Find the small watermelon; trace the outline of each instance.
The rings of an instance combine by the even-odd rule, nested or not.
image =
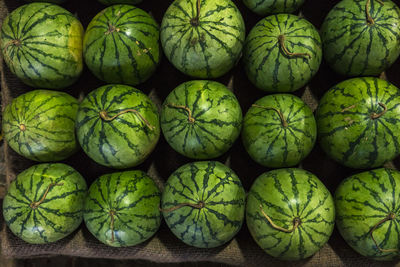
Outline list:
[[[75,134],[75,120],[78,109],[78,101],[67,93],[47,90],[33,90],[16,98],[4,109],[2,126],[4,137],[10,147],[19,154],[29,159],[42,162],[57,161],[62,160],[67,158],[77,151],[79,147]]]
[[[368,77],[362,78],[354,78],[341,82],[329,90],[322,98],[317,109],[316,116],[319,141],[323,149],[331,158],[348,167],[355,168],[371,168],[378,167],[391,160],[400,154],[400,93],[399,89],[387,81],[376,78]]]
[[[127,168],[135,166],[141,163],[148,157],[155,147],[158,141],[160,134],[159,116],[157,108],[153,102],[143,93],[139,90],[129,86],[121,85],[105,85],[93,91],[86,96],[80,105],[77,116],[76,125],[78,140],[85,153],[96,162],[102,165],[115,168]]]
[[[400,249],[400,204],[399,200],[400,192],[400,173],[394,170],[381,168],[360,173],[347,178],[338,187],[335,194],[335,202],[337,215],[336,221],[339,231],[348,244],[359,253],[376,260],[387,260],[400,259],[399,255]]]
[[[245,116],[243,124],[242,137],[243,143],[245,148],[254,161],[264,166],[274,168],[295,166],[303,160],[311,151],[315,143],[317,134],[316,121],[310,108],[299,98],[293,95],[287,94],[274,94],[263,97],[254,103]]]
[[[241,55],[242,50],[245,37],[245,25],[241,14],[235,4],[230,0],[175,0],[169,7],[164,16],[161,27],[161,42],[165,53],[170,62],[179,70],[188,75],[199,78],[214,78],[222,76],[230,70],[236,63]]]
[[[263,15],[263,16],[272,14],[281,13],[291,13],[295,11],[301,6],[302,6],[305,0],[243,0],[244,4],[251,10],[259,15]]]
[[[352,76],[359,76],[378,75],[395,62],[400,53],[400,10],[393,1],[385,0],[342,0],[329,12],[321,28],[321,36],[323,41],[324,53],[324,57],[333,70],[343,75]]]
[[[67,165],[59,163],[45,163],[43,164],[35,165],[19,174],[16,179],[11,183],[3,202],[3,214],[5,222],[13,233],[28,243],[37,244],[43,244],[57,241],[69,235],[82,223],[84,202],[87,192],[86,182],[78,172],[71,167]]]
[[[130,5],[113,5],[103,10],[95,16],[89,24],[84,37],[83,46],[83,54],[88,67],[96,77],[108,83],[119,83],[132,85],[136,85],[144,82],[154,73],[159,63],[160,58],[159,29],[157,22],[147,13],[140,9]]]
[[[245,199],[245,192],[240,180],[237,176],[231,169],[220,163],[215,161],[201,161],[187,164],[181,167],[172,174],[167,181],[161,199],[163,215],[167,224],[173,233],[186,244],[197,247],[204,248],[210,248],[219,246],[231,240],[241,228],[244,219]]]
[[[161,127],[164,135],[168,143],[178,152],[187,157],[197,159],[208,159],[218,157],[224,153],[229,149],[240,134],[242,119],[242,112],[238,101],[233,93],[227,89],[224,85],[217,82],[209,81],[190,81],[180,85],[171,92],[164,102],[161,113]]]
[[[97,0],[101,3],[105,5],[123,4],[129,4],[134,5],[142,2],[142,0]]]
[[[158,230],[161,220],[161,212],[159,211],[160,201],[160,192],[158,188],[151,178],[145,173],[141,171],[128,171],[104,175],[99,178],[90,186],[85,203],[84,221],[90,232],[99,240],[107,245],[116,247],[131,246],[141,243],[148,239]]]
[[[254,85],[260,89],[271,92],[292,92],[304,86],[315,75],[319,68],[322,58],[322,46],[319,34],[317,30],[311,23],[304,19],[294,15],[286,14],[280,14],[267,17],[258,22],[252,29],[247,37],[244,49],[243,59],[247,76]]]
[[[316,176],[311,173],[301,169],[290,168],[275,170],[263,174],[256,179],[251,188],[247,198],[246,215],[246,221],[251,234],[258,245],[271,256],[276,257],[282,260],[297,260],[309,257],[318,251],[327,242],[331,235],[334,227],[335,213],[335,208],[333,199],[330,193],[320,180]]]
[[[73,14],[57,5],[46,3],[31,3],[20,7],[13,11],[5,19],[2,24],[0,42],[1,40],[1,49],[5,62],[13,73],[25,83],[34,87],[54,89],[64,88],[75,82],[81,74],[83,66],[82,51],[83,27]]]

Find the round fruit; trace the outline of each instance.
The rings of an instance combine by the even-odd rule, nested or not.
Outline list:
[[[142,0],[97,0],[101,3],[105,5],[123,4],[129,4],[134,5],[142,2]]]
[[[3,214],[5,222],[13,233],[28,243],[37,244],[43,244],[57,241],[65,237],[73,232],[81,224],[83,215],[83,205],[87,192],[86,182],[78,172],[68,165],[57,163],[50,164],[46,163],[33,166],[19,174],[16,179],[11,183],[3,202]]]
[[[259,99],[249,110],[245,116],[243,124],[242,138],[244,146],[253,160],[264,166],[274,168],[294,166],[301,162],[311,151],[315,144],[317,133],[316,121],[310,108],[299,98],[293,95],[287,94],[273,94]]]
[[[160,199],[160,192],[158,188],[151,178],[145,173],[141,171],[126,171],[101,176],[91,185],[85,203],[84,221],[90,232],[99,240],[107,245],[116,247],[131,246],[141,243],[148,239],[158,230],[161,220],[161,212],[159,211]]]
[[[399,259],[400,239],[400,204],[398,196],[400,195],[400,174],[398,171],[381,168],[353,175],[342,182],[337,189],[335,195],[335,200],[337,216],[336,220],[339,231],[348,244],[359,253],[376,260],[388,260]]]
[[[289,92],[297,90],[309,82],[318,70],[322,59],[322,46],[319,34],[317,30],[311,23],[304,19],[294,15],[287,14],[271,15],[263,19],[256,24],[250,32],[246,40],[243,56],[246,74],[252,83],[260,89],[271,92]]]
[[[186,164],[174,172],[167,181],[162,197],[162,210],[166,223],[174,234],[185,243],[192,246],[204,248],[210,248],[219,246],[231,240],[241,228],[244,219],[245,199],[245,192],[240,180],[234,172],[223,164],[213,161],[204,161]]]
[[[386,162],[391,160],[400,154],[400,122],[398,119],[400,115],[400,92],[398,88],[386,81],[377,78],[365,77],[363,78],[355,78],[344,81],[333,87],[324,95],[319,104],[316,115],[318,134],[319,141],[323,149],[331,158],[348,167],[355,168],[372,168],[380,166]]]
[[[161,42],[165,53],[170,62],[179,70],[184,73],[191,76],[201,78],[214,78],[222,76],[230,70],[236,63],[240,57],[245,37],[245,25],[240,12],[234,3],[230,0],[175,0],[168,9],[164,16],[161,27]]]
[[[302,6],[305,0],[243,0],[244,4],[250,9],[257,14],[265,16],[266,15],[280,13],[291,13],[295,11],[301,6]]]
[[[103,10],[95,16],[89,24],[84,37],[83,46],[83,52],[86,63],[88,67],[96,77],[108,83],[118,83],[136,85],[144,82],[154,73],[159,63],[160,57],[159,34],[159,28],[157,22],[147,13],[140,9],[130,5],[113,5]]]
[[[76,125],[78,139],[80,144],[87,155],[99,164],[110,167],[117,168],[127,168],[135,166],[141,163],[148,157],[155,147],[158,141],[160,134],[159,116],[158,111],[154,103],[142,92],[132,87],[123,85],[105,85],[93,91],[87,95],[80,105],[77,116]]]
[[[400,53],[400,10],[393,1],[363,0],[343,0],[336,5],[329,13],[325,19],[321,29],[321,36],[323,41],[324,53],[324,57],[333,70],[343,75],[352,76],[359,76],[378,75],[395,62]]]
[[[57,5],[46,3],[31,3],[20,7],[10,13],[2,23],[0,45],[4,60],[12,72],[25,83],[34,87],[54,89],[64,88],[75,82],[81,74],[83,66],[82,51],[83,27],[73,14]]]
[[[278,258],[282,260],[297,260],[309,257],[318,251],[328,240],[332,233],[334,227],[335,213],[334,203],[331,194],[319,179],[314,175],[304,170],[292,168],[275,170],[263,174],[257,178],[251,188],[247,198],[246,215],[246,221],[251,234],[254,239],[261,248],[270,255]]]
[[[240,134],[242,119],[242,112],[238,101],[233,93],[227,89],[224,85],[217,82],[209,81],[190,81],[180,85],[171,92],[164,102],[161,114],[161,127],[164,135],[168,143],[178,152],[187,157],[197,159],[208,159],[218,157],[224,153],[229,149]]]
[[[21,95],[13,100],[4,110],[2,125],[4,137],[10,147],[19,154],[29,159],[42,162],[55,161],[66,159],[78,150],[79,146],[76,140],[75,131],[75,120],[78,109],[78,101],[73,97],[63,92],[44,90],[35,90]]]

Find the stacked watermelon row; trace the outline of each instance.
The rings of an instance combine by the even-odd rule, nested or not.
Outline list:
[[[194,159],[208,159],[221,156],[232,146],[241,131],[245,148],[254,160],[267,167],[290,167],[298,165],[312,150],[318,133],[322,147],[330,157],[351,168],[377,167],[399,155],[398,132],[399,90],[391,84],[376,78],[355,78],[336,85],[322,99],[315,120],[311,110],[297,97],[287,94],[268,95],[254,103],[242,121],[242,111],[235,95],[223,85],[213,81],[194,81],[185,83],[173,90],[163,104],[160,119],[155,105],[144,93],[127,85],[137,85],[147,80],[157,68],[161,54],[159,39],[167,57],[176,68],[190,76],[211,79],[227,73],[237,62],[243,49],[243,61],[248,78],[257,87],[269,92],[292,92],[306,85],[317,72],[322,59],[322,43],[326,60],[337,71],[347,75],[377,75],[393,63],[400,53],[399,37],[400,11],[391,1],[342,1],[328,15],[322,29],[322,41],[315,27],[303,18],[289,14],[272,15],[260,21],[244,40],[244,22],[237,7],[229,0],[176,1],[168,8],[161,26],[161,36],[157,23],[145,11],[129,5],[114,5],[100,12],[89,25],[83,39],[82,25],[67,11],[52,4],[34,4],[23,6],[9,16],[3,24],[1,48],[11,71],[31,86],[55,89],[67,87],[77,80],[82,69],[83,59],[96,77],[108,83],[122,83],[103,86],[93,91],[78,105],[75,99],[61,92],[37,90],[19,97],[6,110],[3,125],[5,136],[11,147],[22,155],[36,161],[55,161],[65,159],[77,150],[74,133],[86,154],[99,164],[115,168],[130,168],[142,163],[156,147],[161,128],[168,142],[177,152]],[[153,181],[143,172],[122,172],[102,176],[91,186],[83,208],[86,185],[81,178],[76,172],[66,165],[48,164],[37,165],[21,174],[10,188],[3,208],[6,221],[12,231],[26,241],[44,243],[56,241],[76,229],[83,217],[89,229],[101,242],[113,246],[135,245],[151,237],[160,226],[160,209],[171,231],[190,246],[213,247],[226,243],[240,230],[244,217],[244,190],[239,179],[233,171],[218,162],[208,161],[190,163],[176,170],[169,178],[162,196]],[[311,173],[296,168],[271,171],[258,177],[250,191],[247,204],[247,222],[254,239],[267,253],[282,259],[300,259],[311,256],[327,242],[333,230],[335,211],[332,197],[323,184]],[[361,183],[348,188],[345,181],[339,188],[336,197],[338,227],[344,234],[361,219],[378,218],[362,229],[355,228],[348,239],[349,244],[363,255],[385,260],[397,257],[399,244],[390,232],[397,228],[396,173],[381,169],[347,179]],[[349,203],[358,203],[355,191],[366,191],[367,216],[354,215],[355,206],[348,210]],[[368,186],[364,180],[371,178],[389,180],[390,188],[376,190],[383,182]],[[64,27],[44,27],[40,25],[60,17],[65,20]],[[346,12],[353,14],[338,28],[336,12]],[[363,61],[354,49],[362,50],[365,37],[369,40]],[[357,37],[346,43],[349,26],[358,31]],[[58,199],[70,197],[74,199],[65,207],[59,206]],[[281,7],[276,6],[269,10],[256,11],[262,14],[274,13]],[[252,7],[251,0],[246,5],[255,10],[260,6],[265,9],[268,1]],[[294,1],[286,13],[295,10],[302,1]],[[386,49],[382,54],[370,52],[383,45]],[[51,227],[42,231],[37,230],[43,221]],[[387,191],[392,192],[392,200],[382,196]]]

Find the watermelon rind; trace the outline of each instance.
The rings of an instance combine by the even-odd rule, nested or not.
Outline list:
[[[262,16],[280,13],[292,13],[296,11],[300,6],[302,6],[305,1],[306,0],[243,0],[243,3],[251,10],[257,14]]]

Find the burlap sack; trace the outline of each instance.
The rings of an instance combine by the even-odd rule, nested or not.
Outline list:
[[[245,224],[234,240],[221,247],[213,249],[199,249],[187,246],[178,240],[163,223],[159,231],[151,240],[135,247],[123,248],[111,248],[100,243],[88,232],[84,225],[70,236],[56,243],[45,245],[29,245],[13,235],[4,224],[0,215],[2,225],[1,250],[5,257],[18,258],[29,258],[41,256],[60,255],[94,258],[125,259],[142,259],[157,262],[186,262],[209,261],[244,266],[358,266],[373,265],[392,266],[396,263],[378,263],[367,259],[357,254],[345,243],[336,230],[329,242],[317,253],[309,259],[292,263],[282,262],[272,258],[262,251],[252,239]],[[190,161],[176,153],[169,147],[163,137],[150,158],[138,168],[148,172],[162,189],[163,183],[174,170]],[[316,174],[333,193],[340,180],[356,171],[343,167],[326,158],[317,145],[312,153],[300,166]],[[153,79],[138,87],[149,95],[159,106],[171,90],[181,83],[191,79],[177,72],[164,57],[161,65]],[[267,170],[254,163],[247,155],[239,140],[226,155],[216,159],[232,167],[242,180],[247,191],[256,177]],[[231,88],[237,96],[245,113],[250,105],[265,94],[252,86],[245,76],[243,68],[239,65],[228,74],[218,80]],[[345,78],[336,75],[323,64],[318,74],[307,87],[295,93],[306,101],[314,111],[317,106],[318,100],[329,87]],[[13,98],[31,89],[20,82],[13,76],[5,65],[1,61],[0,68],[3,108]],[[81,152],[64,161],[78,170],[87,179],[88,185],[101,174],[113,172],[113,170],[97,165]],[[328,11],[337,1],[308,0],[300,13],[319,28]],[[87,1],[69,0],[65,7],[79,17],[85,27],[93,16],[104,7],[93,0]],[[13,180],[19,172],[35,163],[19,156],[5,145],[4,149],[7,183]],[[73,86],[65,91],[81,99],[88,92],[103,84],[85,70],[83,77]],[[145,0],[140,7],[151,12],[160,24],[162,15],[173,0]],[[248,32],[260,18],[249,12],[239,0],[235,0],[245,19]],[[6,14],[24,2],[15,0],[0,0],[0,20],[2,21]],[[400,87],[399,77],[396,73],[400,68],[398,63],[387,72],[388,79]],[[397,160],[391,165],[396,166]]]

